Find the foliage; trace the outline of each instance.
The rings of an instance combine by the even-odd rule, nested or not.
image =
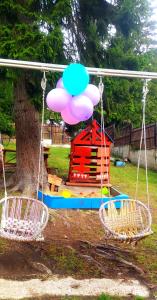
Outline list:
[[[1,77],[0,84],[0,132],[3,132],[9,135],[12,135],[14,131],[14,129],[12,125],[13,107],[13,101],[12,94],[13,90],[12,83],[9,79],[5,80],[3,76],[5,76],[5,72],[1,71],[0,74],[0,79]]]
[[[74,16],[67,21],[67,30],[71,31],[72,42],[67,43],[67,47],[72,48],[76,58],[81,60],[86,65],[96,67],[131,70],[152,70],[153,66],[156,61],[157,53],[152,56],[149,49],[152,43],[151,31],[154,25],[150,20],[151,11],[147,0],[137,0],[133,1],[127,0],[118,0],[111,3],[107,1],[95,0],[92,4],[87,1],[72,1],[72,8]],[[140,80],[113,78],[107,77],[104,81],[105,86],[104,99],[104,112],[105,122],[107,125],[113,123],[117,125],[121,125],[126,122],[131,123],[136,127],[140,126],[141,122],[141,111],[142,83]],[[156,107],[156,95],[155,90],[156,84],[154,83],[149,95],[149,106],[147,109],[147,123],[154,122],[157,117],[156,109],[152,115],[150,107]],[[96,111],[93,116],[100,122],[100,108],[96,106]],[[98,84],[97,78],[90,78],[93,83]]]
[[[69,4],[69,0],[63,1],[64,0],[56,1],[39,1],[33,0],[25,1],[15,0],[17,1],[9,0],[0,1],[0,37],[1,41],[0,46],[0,56],[4,58],[9,58],[21,60],[46,62],[53,63],[57,62],[63,63],[65,62],[64,49],[64,42],[62,30],[62,26],[63,18],[70,13],[71,9]],[[9,76],[11,77],[11,83],[12,90],[4,87],[10,83],[2,81],[0,85],[0,98],[3,97],[5,103],[7,102],[10,107],[12,106],[13,98],[13,88],[16,82],[16,79],[23,74],[25,75],[27,91],[30,98],[37,110],[41,110],[41,88],[39,83],[41,79],[41,75],[40,72],[32,71],[23,71],[16,69],[4,73],[4,80]],[[12,111],[7,111],[2,108],[0,112],[2,116],[1,118],[1,128],[4,132],[11,133],[10,123],[12,120]],[[52,81],[56,80],[56,75],[50,76],[49,74],[48,79],[50,79],[48,86],[48,91],[52,86]],[[5,89],[5,95],[3,94]]]

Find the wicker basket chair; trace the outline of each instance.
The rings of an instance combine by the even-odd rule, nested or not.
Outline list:
[[[100,206],[99,213],[100,219],[103,225],[108,238],[117,239],[123,241],[133,241],[141,239],[146,236],[152,234],[151,228],[152,220],[151,214],[149,208],[141,202],[137,200],[129,199],[123,199],[121,200],[111,200],[104,203]]]
[[[48,209],[45,204],[44,204],[38,200],[30,198],[25,197],[13,196],[9,196],[0,200],[0,207],[2,210],[2,214],[0,224],[0,236],[4,238],[20,241],[32,241],[37,240],[35,241],[43,240],[42,232],[47,224],[48,220]]]

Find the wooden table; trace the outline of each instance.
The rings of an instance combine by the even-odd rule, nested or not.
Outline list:
[[[16,149],[4,148],[3,151],[4,161],[5,165],[10,166],[8,165],[13,166],[17,165],[15,164],[17,163],[10,162],[14,159],[16,159]],[[48,147],[44,147],[44,160],[46,168],[47,170],[48,166],[48,161],[49,149]],[[15,154],[14,157],[13,157],[7,161],[7,154],[10,154],[8,153],[13,153]]]

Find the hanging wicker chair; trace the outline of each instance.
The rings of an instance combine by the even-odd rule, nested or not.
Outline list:
[[[7,189],[5,171],[5,167],[2,141],[0,132],[0,159],[2,163],[2,169],[4,184],[4,193],[5,197],[0,200],[0,237],[13,240],[20,241],[37,241],[44,240],[42,233],[44,229],[47,224],[49,215],[47,206],[42,202],[38,200],[27,197],[21,196],[7,196]],[[41,165],[43,153],[43,149],[42,145],[43,137],[44,112],[44,103],[46,87],[46,77],[44,72],[42,80],[41,85],[43,92],[42,102],[43,102],[42,118],[41,129],[41,138],[39,156],[39,164],[37,186],[37,193],[38,195]],[[43,187],[43,174],[42,177],[42,189]],[[42,175],[43,173],[43,167],[42,169]]]
[[[35,199],[24,197],[14,196],[16,197],[10,196],[12,197],[6,197],[0,200],[0,209],[2,209],[1,215],[0,226],[0,236],[4,238],[20,241],[32,241],[37,240],[35,241],[43,240],[42,232],[47,224],[48,220],[48,208],[41,202]]]
[[[100,219],[103,225],[106,232],[108,238],[118,239],[123,241],[128,240],[132,241],[140,239],[151,234],[152,234],[151,228],[152,220],[151,214],[149,210],[146,205],[141,202],[137,200],[129,199],[124,199],[120,200],[111,200],[104,203],[100,206],[99,213]]]

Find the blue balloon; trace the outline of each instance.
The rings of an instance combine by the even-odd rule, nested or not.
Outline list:
[[[86,69],[82,64],[76,63],[72,63],[64,70],[63,75],[63,84],[68,93],[75,96],[81,94],[86,88],[89,83],[89,75]]]

